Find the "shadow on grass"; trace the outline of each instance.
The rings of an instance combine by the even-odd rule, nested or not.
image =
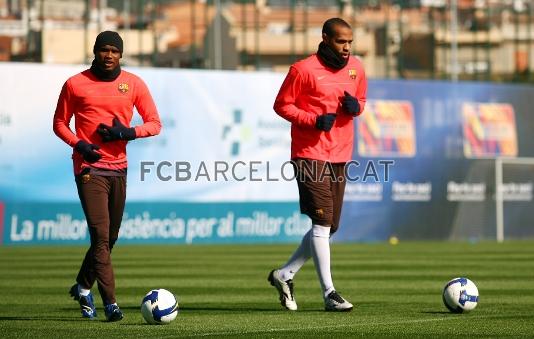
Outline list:
[[[455,313],[452,313],[448,311],[422,311],[419,313],[432,314],[446,314],[455,315]]]
[[[98,323],[99,319],[90,320],[79,317],[74,318],[68,317],[55,317],[37,316],[33,317],[29,316],[0,316],[0,321],[6,320],[11,321],[56,321],[73,322],[88,321],[92,322],[93,321]]]
[[[220,312],[220,311],[237,312],[288,312],[283,309],[278,309],[259,307],[234,306],[225,307],[213,306],[215,307],[205,306],[180,306],[179,311],[187,311]],[[125,307],[121,306],[121,309],[126,310],[134,310],[139,311],[140,307],[130,306]]]
[[[192,306],[188,305],[179,307],[179,312],[228,312],[232,313],[253,312],[258,312],[262,313],[266,312],[279,313],[293,313],[282,308],[264,307],[259,306],[253,307],[243,305],[229,306],[226,307],[222,306],[204,306],[206,305]],[[298,313],[306,312],[307,313],[324,313],[324,309],[299,309]],[[120,306],[122,310],[133,311],[139,311],[141,307],[133,306]]]
[[[118,323],[120,326],[125,327],[130,327],[135,328],[140,327],[138,328],[157,327],[161,327],[165,328],[165,327],[170,324],[149,324],[142,320],[137,323]]]

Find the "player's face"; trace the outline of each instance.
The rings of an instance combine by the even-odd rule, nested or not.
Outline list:
[[[353,40],[353,34],[351,29],[345,26],[339,25],[334,25],[334,33],[331,37],[323,33],[323,42],[329,46],[341,56],[345,59],[349,58],[352,44]]]
[[[121,57],[121,53],[117,47],[109,45],[104,45],[98,50],[97,50],[95,55],[97,63],[102,70],[107,71],[111,71],[115,69],[115,68],[119,66],[119,61]]]

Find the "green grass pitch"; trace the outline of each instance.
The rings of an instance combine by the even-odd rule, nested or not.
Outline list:
[[[113,338],[242,337],[246,338],[353,337],[530,337],[534,336],[534,241],[492,243],[402,242],[395,246],[387,244],[332,244],[332,268],[335,285],[342,295],[356,305],[351,313],[324,313],[319,284],[312,262],[307,263],[295,279],[295,295],[300,310],[293,312],[285,311],[279,304],[276,292],[265,279],[271,269],[285,262],[296,245],[192,245],[126,246],[119,243],[113,254],[117,286],[118,302],[125,314],[125,320],[115,323],[104,323],[102,304],[96,288],[94,289],[99,317],[96,321],[82,319],[76,302],[69,299],[68,293],[85,250],[81,247],[0,247],[0,337],[23,338]],[[166,288],[177,295],[181,307],[177,318],[171,325],[145,325],[139,310],[142,297],[152,288]],[[473,280],[479,288],[480,300],[476,309],[469,314],[450,314],[441,302],[442,289],[447,280],[464,275]]]

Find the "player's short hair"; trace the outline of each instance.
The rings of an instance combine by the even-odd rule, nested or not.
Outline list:
[[[334,27],[337,26],[343,26],[347,28],[351,29],[351,26],[344,20],[340,18],[333,18],[326,20],[323,25],[322,32],[322,33],[327,35],[329,37],[333,37],[335,33],[334,31]]]

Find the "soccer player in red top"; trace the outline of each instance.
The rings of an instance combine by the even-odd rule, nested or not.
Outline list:
[[[325,311],[350,311],[354,307],[335,290],[330,271],[330,252],[329,237],[338,229],[345,186],[345,165],[352,157],[354,133],[354,118],[362,113],[366,101],[367,81],[361,61],[357,58],[349,56],[354,35],[348,23],[339,18],[331,18],[324,23],[322,31],[322,41],[319,45],[317,53],[292,65],[281,87],[274,104],[275,112],[291,123],[291,156],[294,167],[299,191],[301,212],[312,219],[312,228],[304,236],[300,245],[285,265],[270,272],[268,279],[278,292],[282,306],[290,310],[298,310],[293,291],[293,277],[309,258],[313,259],[323,292]]]
[[[80,303],[82,316],[91,319],[97,316],[91,288],[96,280],[103,302],[106,321],[119,321],[124,317],[116,302],[115,291],[115,281],[110,253],[117,239],[125,205],[127,164],[126,149],[127,142],[135,139],[158,135],[161,129],[161,123],[155,104],[145,83],[137,76],[121,69],[119,62],[123,51],[123,41],[117,32],[105,31],[97,36],[93,50],[95,58],[90,68],[68,79],[63,86],[58,101],[53,120],[53,129],[56,135],[74,149],[73,156],[74,173],[79,197],[88,225],[91,244],[85,256],[76,280],[70,291],[71,296]],[[143,124],[130,128],[134,105],[142,118]],[[74,115],[75,121],[75,131],[70,130],[69,123]]]

